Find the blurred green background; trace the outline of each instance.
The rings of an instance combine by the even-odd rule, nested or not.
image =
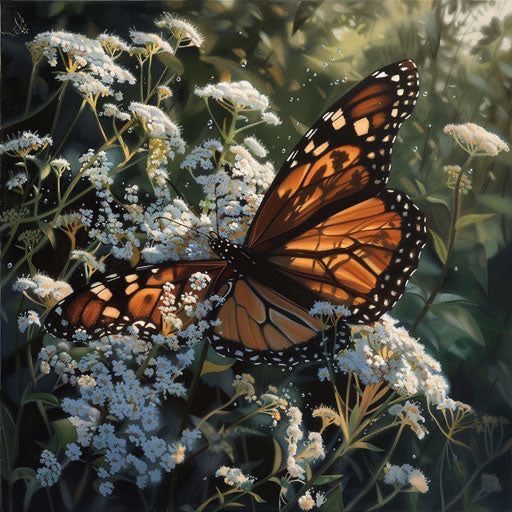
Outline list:
[[[401,130],[394,149],[390,185],[408,193],[427,215],[429,229],[446,242],[448,235],[453,191],[446,187],[445,164],[463,164],[465,155],[442,130],[447,123],[475,122],[510,143],[512,131],[512,2],[416,1],[357,2],[353,1],[266,1],[252,2],[228,0],[222,1],[88,2],[2,2],[2,122],[10,122],[23,110],[31,59],[23,44],[45,29],[81,32],[92,38],[107,30],[128,40],[128,30],[156,31],[152,20],[163,11],[178,13],[199,27],[207,41],[200,52],[195,48],[184,49],[180,55],[186,70],[175,88],[177,100],[173,115],[183,127],[185,140],[191,145],[216,134],[209,132],[203,103],[193,96],[194,87],[221,80],[248,80],[260,91],[267,94],[284,123],[278,127],[256,128],[257,135],[266,145],[277,168],[307,128],[335,100],[359,80],[381,66],[407,57],[417,61],[420,75],[420,97],[414,113]],[[511,152],[475,160],[472,173],[472,191],[463,199],[462,214],[492,214],[459,230],[454,253],[443,288],[415,333],[441,365],[452,386],[452,397],[470,404],[481,413],[509,417],[512,406],[512,244],[512,182],[510,174]],[[409,327],[414,322],[431,290],[442,267],[443,249],[431,236],[419,268],[393,315]],[[93,120],[83,117],[69,154],[78,154],[95,143],[88,125]],[[495,510],[512,510],[509,461],[497,470],[507,491],[496,498]],[[35,86],[34,107],[45,100],[56,86],[47,67]],[[28,127],[46,134],[52,113],[50,108],[28,122],[13,126],[2,135]],[[4,359],[16,346],[11,323],[4,328],[2,339]],[[24,19],[29,33],[13,35],[16,12]],[[412,450],[428,462],[425,444]],[[40,268],[51,273],[54,262],[38,261]],[[9,308],[10,290],[3,292],[3,306]],[[12,196],[5,197],[3,209],[14,205]],[[404,462],[410,458],[411,448],[404,449]],[[426,496],[422,509],[429,510]],[[178,161],[169,172],[178,171]],[[77,110],[69,106],[70,117]],[[268,371],[262,379],[271,381]],[[8,178],[4,165],[2,179]],[[7,257],[15,259],[15,251]]]

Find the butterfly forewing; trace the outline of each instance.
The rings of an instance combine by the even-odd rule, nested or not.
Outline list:
[[[139,337],[147,339],[154,334],[165,333],[166,328],[162,320],[161,308],[164,304],[163,290],[165,283],[171,283],[174,287],[172,293],[178,300],[183,293],[192,292],[202,301],[217,287],[226,280],[230,272],[225,261],[219,260],[198,260],[192,261],[172,262],[164,265],[143,267],[121,274],[112,274],[83,290],[77,292],[66,298],[53,309],[47,320],[47,329],[54,335],[68,339],[72,339],[76,332],[83,332],[95,337],[118,334],[125,334],[130,326],[136,328]],[[191,289],[189,279],[196,272],[207,273],[211,280],[209,287],[199,291]]]
[[[392,146],[401,124],[411,114],[418,95],[418,79],[416,66],[410,59],[393,64],[375,72],[346,94],[320,117],[290,154],[266,194],[250,228],[245,242],[248,248],[257,253],[267,254],[281,244],[283,238],[290,239],[339,211],[375,195],[384,189],[389,174]]]

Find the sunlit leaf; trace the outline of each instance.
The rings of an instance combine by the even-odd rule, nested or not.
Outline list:
[[[278,472],[278,471],[281,467],[283,460],[283,456],[281,447],[279,443],[276,439],[273,439],[274,447],[274,460],[272,469],[271,474],[274,474]]]
[[[211,373],[218,373],[226,371],[229,368],[234,364],[233,362],[229,362],[225,364],[219,364],[209,361],[205,361],[202,368],[201,373],[201,375],[203,375]]]
[[[173,55],[166,52],[162,52],[157,54],[158,59],[162,62],[162,64],[170,70],[178,75],[182,75],[184,72],[184,67],[181,61]]]
[[[456,225],[456,229],[460,229],[474,224],[490,218],[494,216],[494,214],[468,214],[461,217],[457,220]]]
[[[433,231],[434,230],[429,229],[429,231],[432,237],[435,252],[443,264],[446,263],[447,257],[447,250],[445,245],[443,241],[438,234]]]

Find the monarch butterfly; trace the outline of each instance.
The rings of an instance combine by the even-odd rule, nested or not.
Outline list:
[[[417,68],[412,60],[404,60],[375,71],[329,108],[307,132],[289,155],[263,199],[242,245],[235,244],[213,232],[208,239],[217,259],[171,262],[158,266],[141,267],[123,274],[114,274],[64,299],[50,313],[47,323],[48,330],[59,337],[71,339],[74,331],[81,329],[95,336],[122,334],[135,324],[144,339],[162,331],[161,305],[164,284],[171,282],[178,296],[190,290],[189,278],[196,272],[207,273],[211,279],[208,286],[198,294],[200,301],[214,294],[224,297],[223,303],[212,313],[218,324],[210,335],[210,343],[221,354],[256,363],[264,362],[289,365],[319,357],[321,322],[307,312],[316,300],[324,300],[347,307],[351,314],[340,323],[339,334],[346,341],[349,331],[346,323],[371,323],[392,307],[402,294],[409,278],[416,269],[426,235],[425,217],[404,193],[386,188],[391,162],[392,145],[403,122],[412,112],[419,90]]]

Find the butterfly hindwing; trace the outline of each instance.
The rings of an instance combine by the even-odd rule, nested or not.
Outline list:
[[[402,123],[410,116],[417,98],[419,89],[416,65],[411,60],[405,60],[380,69],[364,80],[345,95],[322,115],[318,121],[310,128],[288,157],[265,196],[246,237],[246,246],[254,252],[265,254],[271,252],[285,238],[290,238],[339,211],[377,194],[384,189],[390,169],[392,146]]]
[[[319,360],[323,357],[324,345],[331,336],[322,334],[323,327],[320,321],[287,297],[251,278],[241,277],[228,282],[219,292],[224,298],[224,302],[216,314],[216,318],[221,322],[212,333],[211,340],[214,349],[221,354],[239,359],[245,359],[254,364],[267,363],[289,366],[305,361]],[[349,330],[345,323],[340,320],[336,340],[338,348],[349,340]]]

